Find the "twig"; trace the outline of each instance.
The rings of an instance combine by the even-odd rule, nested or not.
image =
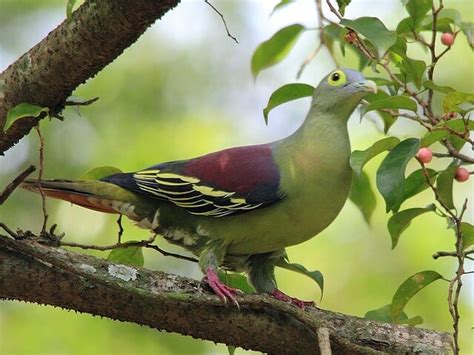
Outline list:
[[[16,188],[32,173],[37,169],[34,165],[30,165],[22,172],[11,182],[9,183],[0,195],[0,205],[2,205]]]
[[[119,248],[138,247],[143,247],[155,250],[159,252],[164,256],[169,256],[188,261],[194,262],[198,263],[198,260],[194,258],[170,252],[163,250],[157,246],[152,244],[156,240],[157,235],[156,234],[149,238],[149,239],[137,241],[132,241],[123,243],[119,242],[114,244],[102,246],[89,244],[83,244],[72,242],[68,242],[60,241],[59,244],[61,246],[66,246],[84,249],[86,250],[89,249],[103,251],[111,250]]]
[[[14,232],[5,224],[1,222],[0,223],[0,227],[12,237],[15,239],[19,238],[18,237],[18,235]]]
[[[35,128],[38,135],[40,145],[39,146],[39,163],[38,188],[39,192],[41,196],[42,201],[43,219],[43,223],[41,233],[43,233],[46,231],[46,227],[48,216],[46,209],[46,199],[41,184],[42,179],[44,170],[44,139],[42,135],[38,124]]]
[[[121,244],[121,240],[124,230],[122,226],[122,214],[120,214],[117,220],[118,228],[119,226],[118,235],[118,244]]]
[[[90,105],[95,102],[100,98],[98,97],[94,97],[94,98],[78,102],[76,101],[70,101],[66,100],[64,104],[64,106],[85,106]]]
[[[330,337],[330,333],[328,329],[323,327],[322,328],[318,328],[316,333],[317,333],[318,342],[320,355],[331,355],[332,353],[331,348]]]
[[[304,60],[299,69],[297,73],[296,78],[299,79],[306,66],[314,59],[321,49],[323,45],[323,42],[320,42],[313,52],[311,52],[309,56]]]
[[[229,30],[226,22],[224,16],[220,13],[218,9],[211,4],[208,0],[204,0],[204,2],[210,6],[221,18],[226,30],[227,34],[227,36],[234,40],[236,44],[239,44],[237,38],[232,35]]]
[[[451,155],[452,156],[470,164],[474,164],[474,158],[472,158],[468,156],[458,152],[454,147],[450,141],[446,139],[445,139],[442,141],[444,146],[446,147]]]
[[[326,0],[326,2],[328,6],[329,7],[331,12],[340,20],[343,18],[339,13],[334,7],[331,3],[330,0]]]
[[[432,255],[432,258],[436,260],[437,259],[441,257],[455,257],[457,256],[457,252],[455,251],[451,252],[443,251],[439,251]],[[474,249],[463,252],[465,253],[464,255],[467,259],[470,254],[474,254]]]

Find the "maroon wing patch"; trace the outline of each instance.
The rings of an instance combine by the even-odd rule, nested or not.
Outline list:
[[[178,161],[160,164],[133,174],[133,178],[139,192],[161,199],[165,199],[187,210],[193,214],[220,217],[243,212],[266,206],[279,201],[282,197],[279,193],[280,176],[278,167],[274,162],[270,145],[256,145],[228,149],[185,161]]]

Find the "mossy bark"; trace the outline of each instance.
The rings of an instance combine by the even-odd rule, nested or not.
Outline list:
[[[318,329],[324,328],[329,332],[332,351],[337,354],[368,354],[389,353],[393,354],[448,353],[451,341],[449,334],[425,329],[370,321],[321,309],[311,308],[305,311],[263,295],[246,295],[238,296],[239,307],[223,305],[218,297],[207,291],[198,281],[146,269],[123,266],[117,273],[117,265],[105,260],[43,244],[35,237],[19,240],[0,236],[0,298],[46,304],[135,323],[159,329],[274,354],[319,354]]]

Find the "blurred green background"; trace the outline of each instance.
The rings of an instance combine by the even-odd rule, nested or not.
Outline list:
[[[310,103],[307,99],[284,105],[271,113],[269,125],[265,125],[261,112],[270,94],[281,85],[294,81],[299,65],[315,47],[317,32],[307,31],[284,62],[262,73],[254,84],[250,70],[250,58],[256,46],[283,26],[298,22],[313,28],[318,27],[313,0],[299,0],[269,17],[272,8],[279,1],[213,1],[214,5],[223,12],[231,32],[240,41],[238,45],[227,37],[220,18],[203,1],[187,0],[169,13],[108,67],[76,90],[75,95],[88,98],[99,96],[100,100],[89,107],[81,108],[80,113],[70,108],[64,112],[65,122],[44,120],[40,125],[46,141],[45,178],[75,178],[95,166],[111,165],[130,172],[163,161],[188,158],[232,146],[266,142],[289,135],[302,121]],[[455,261],[446,258],[435,261],[430,256],[438,250],[452,250],[454,239],[443,220],[433,214],[422,215],[404,234],[397,248],[392,252],[386,225],[387,218],[381,198],[377,195],[378,201],[371,228],[366,225],[359,211],[349,201],[335,222],[316,238],[287,250],[291,260],[321,271],[325,277],[325,294],[320,306],[325,309],[361,316],[368,311],[389,303],[399,284],[409,276],[421,270],[434,269],[450,279],[454,271]],[[3,300],[0,304],[0,354],[178,354],[183,353],[203,354],[226,353],[226,347],[180,335],[161,332],[134,325],[48,307]],[[0,70],[4,69],[60,23],[65,17],[65,1],[42,0],[0,0]],[[94,212],[63,202],[49,200],[47,205],[51,223],[57,223],[68,241],[102,244],[114,243],[116,236],[116,217]],[[437,281],[419,293],[408,305],[406,310],[409,316],[421,315],[425,321],[423,327],[451,331],[451,321],[447,306],[447,282]],[[437,84],[452,86],[462,91],[474,92],[473,54],[460,34],[452,51],[442,60],[436,73]],[[13,228],[39,230],[42,223],[40,197],[18,189],[0,209],[0,220]],[[23,167],[38,162],[38,138],[33,132],[0,158],[0,191]],[[392,29],[406,15],[400,1],[353,0],[346,13],[346,17],[378,16]],[[382,136],[379,119],[374,116],[360,122],[357,113],[349,122],[353,149],[364,149]],[[473,348],[473,280],[466,277],[461,302],[461,346],[467,355]],[[319,300],[319,289],[309,279],[289,272],[277,271],[277,279],[283,291],[303,299]],[[202,276],[196,265],[146,252],[146,267],[198,278]],[[314,85],[335,65],[324,49],[303,73],[300,81]],[[445,1],[446,6],[460,10],[464,21],[474,21],[474,4],[466,1]],[[420,133],[419,128],[408,122],[399,121],[389,132],[401,136]],[[125,239],[148,238],[148,233],[125,222]],[[457,202],[470,195],[472,202],[472,183],[455,185]],[[404,207],[427,204],[433,199],[428,190]],[[373,182],[380,157],[365,168]],[[354,54],[339,60],[346,67],[357,67]],[[163,249],[181,251],[159,240]],[[420,50],[412,48],[413,56],[427,56]],[[466,216],[473,223],[472,206]]]

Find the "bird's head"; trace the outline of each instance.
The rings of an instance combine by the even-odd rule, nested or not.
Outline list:
[[[350,115],[355,108],[360,102],[363,97],[368,93],[377,93],[377,85],[373,81],[365,79],[362,73],[349,69],[337,69],[328,74],[319,84],[314,92],[312,106],[323,112],[332,112]]]

